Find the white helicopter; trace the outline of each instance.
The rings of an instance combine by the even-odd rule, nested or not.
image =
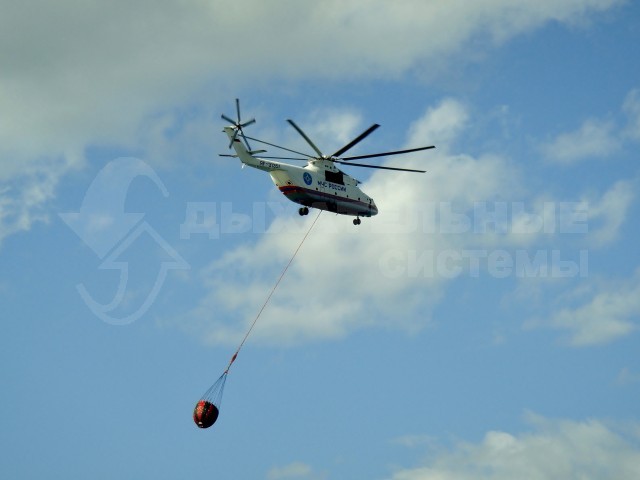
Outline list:
[[[370,217],[378,213],[378,209],[373,199],[358,188],[359,181],[337,168],[335,164],[342,164],[361,167],[410,172],[426,173],[422,170],[379,166],[352,162],[352,160],[402,154],[436,148],[430,146],[373,154],[344,157],[342,155],[378,128],[379,124],[374,124],[349,143],[330,155],[324,155],[303,131],[290,119],[286,120],[305,140],[317,155],[310,155],[244,135],[243,129],[257,121],[253,118],[245,122],[241,122],[239,100],[236,99],[237,121],[223,114],[221,118],[231,124],[223,128],[230,141],[229,147],[235,149],[236,155],[221,154],[221,156],[239,158],[242,164],[268,172],[277,188],[290,200],[301,205],[299,215],[307,215],[310,207],[345,215],[355,216],[354,225],[361,224],[360,217]],[[260,143],[302,156],[303,157],[255,157],[256,154],[266,153],[266,150],[252,150],[247,140]],[[276,160],[302,160],[308,162],[304,167],[281,162]]]

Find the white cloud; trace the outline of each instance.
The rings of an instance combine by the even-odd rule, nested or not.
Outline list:
[[[498,247],[511,245],[529,247],[536,245],[557,248],[561,246],[560,241],[564,241],[573,248],[580,247],[600,248],[611,245],[618,239],[630,208],[635,198],[636,180],[621,180],[616,182],[600,195],[592,193],[583,195],[576,201],[558,201],[544,192],[531,201],[489,204],[476,209],[475,223],[479,225],[496,223],[495,227],[488,229],[479,239],[484,245]],[[526,200],[526,193],[520,197]]]
[[[612,118],[588,118],[576,131],[560,134],[554,139],[541,147],[543,154],[550,160],[558,164],[570,165],[594,158],[606,159],[610,157],[618,151],[628,140],[640,140],[640,90],[634,88],[626,95],[620,111],[626,116],[626,123],[625,127],[620,127],[618,122]]]
[[[640,383],[640,373],[634,372],[628,367],[623,367],[619,372],[615,379],[615,384],[619,386],[625,386],[637,383]]]
[[[221,0],[169,2],[146,0],[98,2],[63,0],[55,2],[11,2],[4,6],[0,21],[0,112],[0,182],[23,177],[25,169],[39,169],[30,181],[38,181],[61,156],[69,169],[82,166],[84,147],[97,144],[135,145],[142,139],[158,139],[157,135],[140,131],[158,126],[150,118],[193,101],[205,91],[225,92],[256,81],[255,71],[263,81],[286,79],[392,78],[428,67],[430,71],[458,53],[457,63],[473,39],[488,38],[497,43],[555,20],[570,24],[619,4],[622,0],[582,0],[522,2],[515,4],[508,0],[488,0],[473,2],[408,1],[395,4],[381,0],[370,1],[365,9],[358,0],[335,0],[310,4],[289,0],[225,2]],[[206,103],[217,103],[208,92]],[[20,202],[16,195],[4,202]],[[199,135],[195,126],[187,135]],[[150,144],[151,151],[164,151]],[[17,229],[4,227],[5,234]]]
[[[435,443],[434,437],[428,435],[420,434],[407,434],[395,438],[391,440],[391,443],[402,446],[408,448],[414,448],[427,446],[431,445]]]
[[[635,198],[635,181],[621,181],[616,182],[600,199],[582,201],[585,205],[585,209],[588,213],[589,243],[595,247],[601,247],[610,244],[618,238],[620,229],[626,219],[627,214],[632,202]]]
[[[590,480],[607,479],[628,479],[640,477],[640,438],[637,434],[618,431],[597,420],[590,420],[581,422],[566,420],[551,420],[529,414],[528,419],[533,428],[531,432],[516,434],[499,431],[489,431],[480,443],[459,443],[449,450],[431,455],[424,465],[400,470],[391,475],[393,480],[468,480],[475,479],[498,480],[528,479],[535,480],[578,479]]]
[[[29,154],[57,153],[84,146],[87,142],[128,141],[143,116],[193,97],[198,88],[214,80],[219,86],[238,81],[251,72],[260,71],[261,78],[296,78],[384,76],[391,77],[402,74],[422,61],[458,51],[473,37],[481,34],[504,39],[552,21],[570,22],[589,13],[603,11],[621,2],[614,0],[571,0],[563,2],[520,2],[516,5],[507,0],[465,2],[411,1],[393,4],[380,0],[370,2],[365,9],[359,1],[336,0],[310,5],[288,0],[275,0],[267,4],[254,0],[234,2],[213,1],[157,2],[146,0],[102,3],[68,1],[5,5],[0,23],[0,57],[4,60],[0,81],[4,93],[0,100],[4,120],[0,125],[0,145],[9,152]]]
[[[49,218],[48,212],[42,208],[44,204],[55,197],[55,190],[60,179],[67,167],[63,162],[58,162],[46,168],[33,167],[9,183],[4,184],[0,181],[0,246],[5,238],[16,233],[29,230],[35,222],[48,222]]]
[[[577,131],[561,134],[557,137],[551,143],[544,146],[543,150],[547,157],[556,162],[562,164],[573,164],[591,158],[596,157],[605,158],[616,152],[620,147],[620,143],[615,133],[615,123],[610,120],[587,119]]]
[[[628,137],[635,140],[640,140],[640,89],[635,89],[628,93],[624,100],[622,110],[627,116],[627,125],[625,129],[624,134]]]
[[[409,138],[408,147],[415,147],[424,146],[426,141],[428,143],[435,139],[438,141],[438,149],[447,149],[453,141],[467,125],[469,116],[467,109],[461,102],[455,99],[449,98],[444,100],[435,108],[430,108],[424,117],[412,125],[409,132]]]
[[[272,467],[267,474],[267,479],[270,480],[303,479],[318,479],[325,478],[325,475],[314,473],[312,467],[302,462],[293,462],[293,463],[280,467]]]
[[[634,276],[627,280],[602,282],[593,281],[587,285],[581,285],[564,297],[578,305],[571,307],[565,307],[554,313],[544,320],[531,320],[525,324],[525,328],[546,327],[568,331],[570,345],[578,347],[606,344],[630,334],[637,330],[640,317],[640,270]]]
[[[347,218],[323,214],[259,322],[251,338],[265,343],[291,345],[313,340],[341,338],[361,328],[391,328],[416,331],[430,324],[432,308],[438,304],[449,282],[464,274],[509,275],[532,275],[552,279],[587,273],[586,258],[556,258],[550,250],[562,247],[558,242],[568,242],[571,248],[607,246],[616,239],[634,195],[633,181],[619,181],[599,197],[593,195],[571,203],[567,214],[560,203],[538,191],[539,198],[531,202],[522,186],[519,171],[505,159],[489,154],[477,158],[449,151],[470,120],[468,109],[456,99],[446,99],[429,109],[408,128],[407,146],[423,145],[426,139],[446,139],[437,149],[388,160],[388,164],[428,168],[426,175],[377,170],[362,188],[376,200],[381,213],[355,229]],[[315,216],[303,217],[278,215],[264,235],[253,244],[233,248],[199,274],[208,293],[178,323],[210,344],[236,343],[242,337]],[[318,116],[322,121],[309,121],[306,131],[315,140],[317,135],[327,140],[335,135],[327,126],[337,122],[352,133],[361,131],[359,114],[335,110]],[[593,333],[597,336],[625,334],[614,329],[621,321],[610,319],[606,331]],[[501,200],[515,195],[530,207],[520,209]],[[513,265],[503,269],[502,253]],[[504,217],[492,213],[504,206]],[[569,266],[580,270],[567,274]],[[576,330],[594,330],[591,325]],[[531,250],[537,241],[539,250]]]
[[[355,133],[361,125],[362,119],[360,114],[353,111],[342,109],[338,110],[330,109],[323,109],[312,113],[310,129],[314,134],[314,140],[320,143],[331,147],[331,151],[323,152],[325,154],[329,154],[351,141],[359,132]],[[309,147],[306,147],[307,152]]]

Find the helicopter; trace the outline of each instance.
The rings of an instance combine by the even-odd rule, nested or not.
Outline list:
[[[251,137],[244,134],[244,128],[256,122],[255,118],[242,122],[240,114],[240,101],[236,99],[236,120],[222,114],[221,118],[230,124],[222,129],[229,139],[229,149],[233,148],[236,154],[220,154],[220,156],[238,158],[245,165],[267,172],[278,189],[291,201],[301,205],[297,213],[302,216],[307,215],[310,207],[339,214],[354,216],[353,224],[358,226],[361,222],[360,217],[370,217],[379,213],[375,201],[358,187],[361,182],[338,168],[336,164],[340,165],[417,173],[427,173],[421,170],[373,165],[353,162],[355,160],[416,152],[436,148],[433,145],[429,146],[364,155],[350,156],[341,156],[381,126],[375,123],[347,144],[330,155],[324,155],[301,128],[291,119],[286,120],[302,137],[311,148],[315,154],[304,153]],[[268,150],[252,150],[248,140],[299,155],[298,157],[269,156],[257,156]],[[306,161],[306,165],[300,166],[282,162],[281,160]]]

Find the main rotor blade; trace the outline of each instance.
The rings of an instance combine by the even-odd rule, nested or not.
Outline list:
[[[244,132],[241,127],[237,130],[239,131],[241,136],[248,151],[250,151],[252,150],[248,142],[247,138],[244,133]]]
[[[324,156],[320,150],[317,147],[302,130],[301,128],[297,126],[293,120],[287,118],[287,122],[293,126],[296,130],[307,142],[318,155],[321,158],[325,157]]]
[[[235,99],[236,104],[237,118],[237,122],[239,125],[241,120],[240,109],[240,103],[238,98]]]
[[[307,158],[315,158],[310,155],[287,148],[255,138],[247,136],[246,137],[246,138],[256,142],[271,146],[277,148],[294,153],[301,155]]]
[[[435,148],[435,146],[429,146],[425,147],[422,147],[410,149],[395,151],[374,154],[362,155],[358,156],[342,157],[341,160],[348,161],[357,159],[370,158],[385,156],[401,154],[413,152],[426,150]]]
[[[330,156],[333,157],[338,157],[353,147],[362,140],[375,130],[381,126],[377,124],[373,124],[373,125],[349,143]]]
[[[420,170],[403,168],[389,167],[373,165],[348,162],[345,162],[337,160],[332,160],[337,163],[348,165],[368,168],[388,170],[401,171],[421,173],[426,173],[426,171]]]
[[[290,157],[272,156],[263,156],[261,155],[257,158],[264,159],[274,159],[283,160],[302,161],[309,161],[309,158]]]
[[[256,123],[256,119],[254,118],[251,119],[245,122],[240,124],[239,126],[242,128],[243,128],[254,123]]]

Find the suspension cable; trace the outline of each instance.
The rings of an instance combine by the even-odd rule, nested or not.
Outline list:
[[[302,246],[322,213],[322,210],[319,210],[317,215],[302,239],[285,267],[265,300],[245,335],[231,359],[223,375],[228,374],[232,364],[236,359],[240,351],[256,324],[261,315],[265,309],[271,298]]]

